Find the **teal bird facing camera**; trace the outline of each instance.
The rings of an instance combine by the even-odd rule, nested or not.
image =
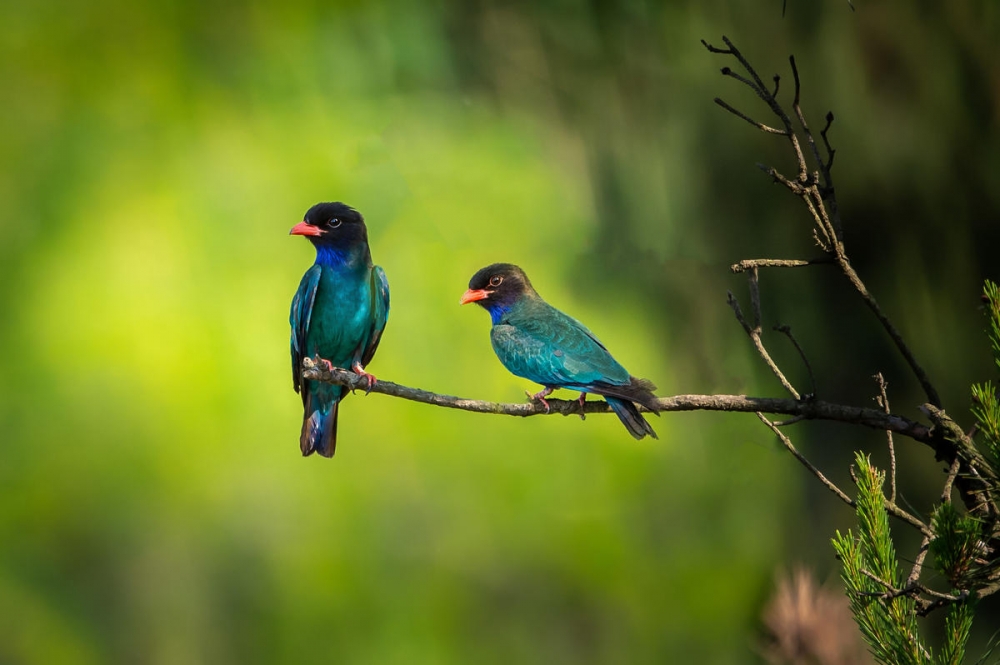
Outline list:
[[[315,452],[331,458],[335,453],[338,406],[348,390],[342,386],[302,378],[302,358],[318,356],[329,366],[350,369],[367,378],[370,388],[376,379],[364,369],[374,356],[387,322],[389,310],[389,289],[384,270],[372,263],[365,224],[361,213],[342,203],[318,203],[308,210],[303,221],[292,228],[289,234],[306,236],[316,248],[316,262],[304,275],[292,302],[290,315],[293,386],[302,396],[304,414],[299,447],[305,457]]]

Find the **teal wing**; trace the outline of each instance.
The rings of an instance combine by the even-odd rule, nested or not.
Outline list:
[[[584,387],[598,382],[613,385],[627,385],[630,381],[629,373],[610,354],[597,338],[579,322],[551,307],[546,311],[494,326],[491,335],[494,350],[505,367],[514,374],[543,385],[554,386]]]
[[[303,382],[301,377],[302,369],[302,360],[306,352],[306,338],[308,333],[314,305],[322,271],[320,266],[314,264],[304,275],[296,292],[292,302],[289,320],[291,327],[291,339],[290,343],[292,364],[293,384],[296,392],[302,392]],[[307,397],[303,391],[303,401]]]
[[[362,355],[361,366],[367,366],[374,356],[387,323],[390,305],[389,285],[384,270],[379,266],[375,266],[371,272],[371,282],[373,324],[372,333]]]

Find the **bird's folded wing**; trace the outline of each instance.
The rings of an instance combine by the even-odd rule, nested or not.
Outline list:
[[[379,266],[375,266],[371,272],[371,283],[373,323],[372,333],[362,355],[361,365],[366,367],[373,357],[376,351],[387,323],[390,305],[389,285],[384,270]]]
[[[291,349],[293,384],[296,392],[300,392],[302,385],[302,360],[306,352],[306,337],[308,332],[314,304],[322,271],[320,266],[314,264],[304,275],[293,299],[290,312],[291,338]]]
[[[492,338],[495,351],[503,364],[513,373],[541,384],[582,387],[598,381],[613,384],[628,384],[629,374],[582,324],[552,308],[550,315],[519,320],[512,325],[498,325],[493,327]]]

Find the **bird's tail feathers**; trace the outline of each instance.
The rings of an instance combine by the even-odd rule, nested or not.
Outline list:
[[[660,408],[655,393],[656,387],[651,381],[630,376],[630,383],[625,385],[616,385],[600,382],[593,385],[593,391],[604,396],[609,396],[639,404],[648,410],[659,415]]]
[[[626,399],[619,399],[615,397],[605,396],[606,401],[628,430],[631,435],[638,440],[643,438],[648,435],[655,439],[659,439],[652,427],[642,416],[633,402]]]
[[[325,457],[333,457],[336,449],[336,436],[339,400],[333,402],[327,406],[313,409],[311,399],[306,406],[307,415],[304,419],[300,439],[300,448],[304,457],[316,452]]]

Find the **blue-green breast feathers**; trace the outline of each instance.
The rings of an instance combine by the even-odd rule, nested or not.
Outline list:
[[[378,266],[349,270],[339,266],[315,264],[305,273],[293,300],[290,314],[293,385],[302,396],[305,418],[300,442],[303,454],[318,453],[332,457],[336,443],[336,421],[339,402],[348,391],[343,387],[323,382],[302,380],[302,358],[318,355],[337,367],[349,369],[357,363],[364,367],[373,359],[386,325],[389,312],[389,289],[384,271]]]

